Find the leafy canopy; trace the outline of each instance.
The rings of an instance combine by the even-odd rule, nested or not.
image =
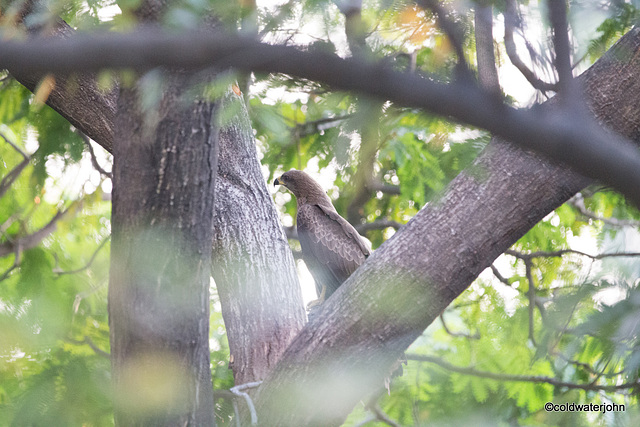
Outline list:
[[[592,258],[578,253],[555,253],[570,248],[596,255],[640,251],[639,214],[613,191],[590,189],[543,220],[495,263],[495,271],[486,271],[408,351],[413,359],[376,404],[401,425],[525,424],[530,425],[627,425],[638,419],[636,394],[624,385],[637,382],[640,360],[638,333],[640,263],[637,256]],[[109,425],[113,424],[109,387],[109,338],[106,300],[109,263],[110,177],[94,169],[87,141],[60,116],[42,103],[42,92],[34,96],[5,73],[0,84],[0,182],[8,185],[0,200],[0,248],[11,248],[0,256],[0,425]],[[376,248],[427,203],[437,202],[438,193],[488,144],[490,135],[416,110],[335,91],[320,84],[279,75],[224,75],[206,91],[212,96],[223,94],[233,85],[244,92],[267,182],[290,168],[304,169],[321,177],[338,210],[349,218]],[[260,34],[266,40],[351,55],[344,16],[334,2],[315,0],[270,5],[202,0],[184,0],[172,3],[161,21],[169,28],[191,28],[199,24],[211,8],[229,28]],[[409,69],[445,80],[451,76],[455,60],[450,43],[431,14],[406,1],[364,1],[362,12],[367,56],[386,59],[399,69]],[[54,0],[48,3],[49,12],[31,17],[46,22],[59,15],[80,31],[128,29],[135,24],[136,0],[75,2]],[[570,20],[577,30],[585,9],[599,29],[575,40],[581,68],[593,61],[634,23],[639,13],[633,3],[604,2],[597,11],[572,4]],[[227,339],[214,288],[211,306],[211,358],[215,389],[232,387]],[[557,413],[544,411],[544,403],[625,403],[627,412]],[[456,10],[456,18],[466,33],[465,55],[474,64],[473,6]],[[286,192],[274,194],[285,224],[294,224],[295,202]],[[163,82],[150,71],[144,105],[152,111]],[[234,409],[226,396],[217,397],[218,423],[233,423]],[[543,75],[549,69],[543,55],[529,44],[532,62]],[[126,75],[104,72],[98,79],[107,91],[117,79],[126,83]],[[368,416],[365,406],[356,408],[346,425],[356,425]],[[536,17],[539,3],[523,1],[519,6],[524,15]],[[25,248],[18,244],[41,230],[48,230],[38,242]],[[93,143],[97,162],[108,170],[110,158]],[[19,4],[2,2],[4,16],[15,16]],[[508,68],[502,43],[496,45],[500,69]],[[5,34],[17,31],[12,19],[5,19],[0,30]],[[548,28],[544,27],[540,44],[548,43]],[[494,14],[501,18],[502,4],[495,3]],[[46,227],[56,216],[55,229]],[[470,169],[482,178],[483,170]]]

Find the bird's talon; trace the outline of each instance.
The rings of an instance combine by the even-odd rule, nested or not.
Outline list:
[[[325,300],[326,290],[326,286],[323,285],[322,288],[319,298],[315,300],[309,302],[306,307],[307,311],[310,311],[312,308],[317,307],[323,304]]]

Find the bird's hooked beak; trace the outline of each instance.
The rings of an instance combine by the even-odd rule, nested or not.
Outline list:
[[[283,185],[283,182],[278,178],[277,177],[274,181],[273,185],[275,186],[278,185]]]

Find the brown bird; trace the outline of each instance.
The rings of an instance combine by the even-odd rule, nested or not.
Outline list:
[[[330,199],[319,184],[303,171],[291,170],[274,180],[274,185],[283,185],[295,195],[297,202],[297,231],[302,250],[302,256],[315,281],[319,300],[310,303],[309,307],[319,304],[332,295],[343,282],[364,262],[370,251],[354,227],[338,214]]]

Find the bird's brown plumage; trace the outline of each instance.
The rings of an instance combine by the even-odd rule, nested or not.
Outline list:
[[[292,170],[285,173],[274,181],[274,185],[282,185],[289,189],[296,197],[298,210],[297,215],[297,230],[302,250],[302,256],[316,283],[316,290],[320,296],[324,285],[325,289],[325,298],[327,298],[363,263],[370,252],[355,228],[339,215],[320,185],[304,172],[296,170]]]

